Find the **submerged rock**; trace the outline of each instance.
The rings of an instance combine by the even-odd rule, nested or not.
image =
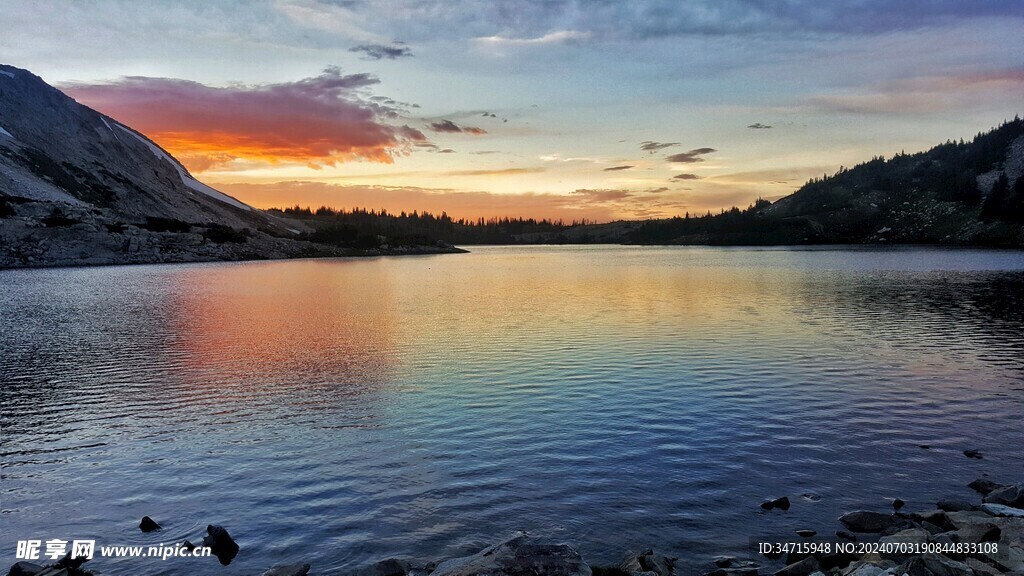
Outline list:
[[[627,553],[626,557],[619,563],[618,568],[627,573],[636,575],[643,574],[652,573],[658,576],[670,576],[674,574],[675,558],[663,556],[655,553],[650,548],[638,554],[631,552]]]
[[[553,544],[536,541],[524,532],[518,532],[504,541],[489,547],[474,555],[447,560],[439,564],[431,576],[472,576],[486,574],[493,576],[534,576],[540,574],[548,576],[591,576],[592,572],[589,566],[572,547],[565,544]]]
[[[262,576],[306,576],[311,567],[310,564],[297,563],[295,564],[274,566],[263,573]]]
[[[403,576],[407,574],[412,570],[412,566],[408,561],[400,559],[390,558],[361,568],[352,573],[353,576]]]
[[[25,561],[19,561],[11,567],[8,573],[8,576],[35,576],[47,569],[43,566]]]
[[[904,519],[893,515],[869,511],[855,511],[842,516],[840,520],[846,528],[853,532],[868,533],[879,533],[907,523]]]
[[[971,449],[972,450],[964,450],[963,453],[966,457],[976,459],[981,459],[984,457],[980,451]]]
[[[994,490],[1004,487],[1004,485],[999,484],[985,478],[979,478],[968,484],[968,487],[983,495],[987,495]]]
[[[784,511],[789,510],[791,504],[789,498],[784,496],[780,498],[772,499],[767,500],[761,503],[760,507],[766,510],[779,509]]]
[[[816,531],[807,529],[801,529],[794,532],[801,537],[808,538],[812,537],[816,535]]]

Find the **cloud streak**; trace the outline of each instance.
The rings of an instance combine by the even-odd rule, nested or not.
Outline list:
[[[364,54],[366,59],[373,60],[391,59],[392,60],[403,57],[409,57],[413,55],[410,48],[403,46],[391,46],[379,44],[363,44],[358,46],[353,47],[348,51]]]
[[[427,126],[432,130],[441,133],[463,133],[473,135],[483,135],[487,134],[487,131],[481,128],[469,126],[460,126],[449,120],[446,119],[431,123]]]
[[[666,160],[671,163],[696,163],[703,162],[705,159],[700,157],[717,151],[716,149],[707,147],[695,149],[685,152],[674,154],[667,157]]]
[[[340,69],[331,67],[318,76],[292,82],[265,85],[214,87],[191,81],[169,78],[129,77],[103,84],[70,84],[62,86],[63,90],[80,101],[144,133],[180,159],[190,170],[201,171],[236,160],[273,163],[294,162],[317,166],[360,160],[389,163],[396,157],[407,153],[412,145],[426,143],[426,137],[416,128],[390,123],[398,118],[398,110],[392,106],[368,100],[366,90],[379,82],[374,76],[367,74],[343,74]]]

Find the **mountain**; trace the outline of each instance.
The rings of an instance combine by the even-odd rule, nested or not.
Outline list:
[[[338,256],[417,251],[451,251],[447,248],[427,247],[382,250],[323,244],[300,239],[307,230],[301,222],[287,221],[257,209],[199,182],[172,156],[142,134],[109,117],[80,104],[26,70],[0,64],[0,267],[230,260],[319,256]]]
[[[773,203],[761,200],[745,210],[735,209],[701,217],[653,220],[624,231],[619,240],[625,242],[659,244],[776,245],[789,244],[883,244],[890,243],[1024,247],[1024,134],[1024,120],[1016,118],[966,143],[950,141],[918,154],[899,153],[888,160],[878,157],[852,168],[842,168],[833,175],[811,180],[796,192]],[[562,233],[570,240],[587,232],[585,228]]]

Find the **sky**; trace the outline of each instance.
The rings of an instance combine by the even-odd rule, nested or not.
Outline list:
[[[297,0],[218,1],[49,0],[0,2],[0,61],[32,71],[79,101],[143,132],[180,159],[197,178],[257,207],[301,205],[446,212],[455,217],[511,216],[609,221],[702,213],[788,195],[809,179],[883,155],[923,150],[950,139],[970,138],[1024,111],[1024,3],[1019,0],[654,0],[650,1],[476,0],[421,1]]]

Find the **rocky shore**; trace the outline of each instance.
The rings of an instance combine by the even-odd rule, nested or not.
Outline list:
[[[903,513],[903,500],[894,500],[892,511],[853,511],[840,516],[834,538],[817,536],[813,531],[802,531],[803,542],[790,542],[793,546],[757,546],[748,558],[721,556],[701,560],[707,567],[702,576],[979,576],[1024,576],[1024,483],[1003,485],[981,477],[968,485],[982,496],[979,503],[947,499],[937,502],[934,509]],[[618,565],[591,565],[569,544],[536,538],[524,532],[518,532],[470,556],[418,563],[409,559],[390,558],[352,571],[351,576],[672,576],[683,576],[677,568],[677,559],[648,550],[626,552]],[[9,569],[8,576],[88,576],[92,573],[81,567],[86,560],[67,557],[50,567],[21,561]],[[211,524],[202,541],[224,565],[241,552],[225,528]],[[262,576],[301,576],[317,573],[309,563],[273,565]],[[761,506],[788,510],[788,498],[768,500]],[[161,529],[155,521],[145,516],[139,528],[146,532]],[[194,549],[194,545],[187,541],[182,545]]]
[[[458,253],[466,251],[444,243],[429,245],[391,245],[387,238],[380,237],[377,247],[357,249],[307,241],[268,231],[214,224],[188,223],[177,220],[156,218],[129,221],[90,207],[63,205],[57,210],[50,202],[21,201],[7,204],[8,214],[0,216],[0,268],[13,268],[227,261],[303,258]]]

